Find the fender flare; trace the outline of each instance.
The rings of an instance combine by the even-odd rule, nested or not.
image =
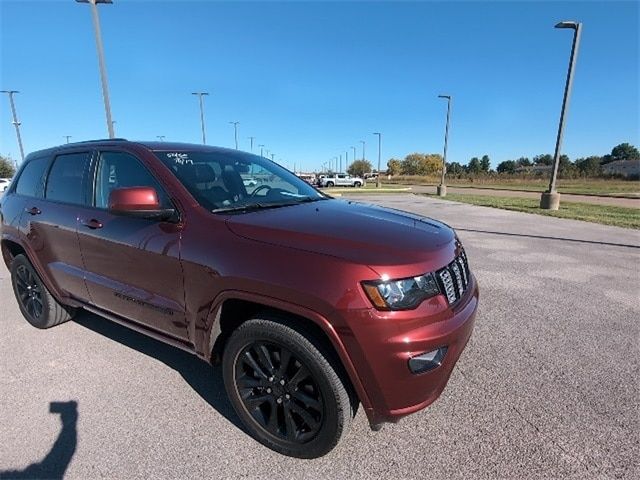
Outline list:
[[[274,308],[307,319],[319,327],[329,340],[343,366],[370,421],[372,420],[373,411],[371,402],[352,362],[340,338],[331,323],[323,316],[303,306],[284,301],[277,298],[235,290],[225,290],[218,295],[213,303],[207,319],[208,329],[207,354],[210,358],[216,341],[221,334],[220,319],[223,305],[228,300],[243,300]]]

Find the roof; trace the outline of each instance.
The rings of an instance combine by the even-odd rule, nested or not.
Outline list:
[[[111,146],[115,145],[136,144],[155,151],[182,151],[187,150],[191,151],[223,153],[229,155],[236,155],[241,154],[246,155],[251,153],[232,149],[208,145],[178,142],[150,141],[132,141],[122,138],[115,138],[111,139],[102,139],[90,140],[79,142],[74,142],[32,152],[28,156],[38,155],[46,153],[85,146],[107,145]]]

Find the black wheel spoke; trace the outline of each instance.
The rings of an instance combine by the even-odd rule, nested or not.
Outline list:
[[[281,347],[280,352],[280,362],[278,371],[278,375],[282,376],[286,373],[291,357],[291,355],[289,351]]]
[[[305,422],[307,426],[314,430],[319,427],[319,422],[306,410],[298,405],[292,402],[290,409],[294,412],[301,417],[304,422]]]
[[[269,403],[272,397],[269,395],[263,394],[259,395],[251,395],[243,400],[249,411],[255,410],[265,403]]]
[[[237,384],[239,388],[244,389],[251,389],[264,386],[268,383],[263,380],[258,379],[247,376],[237,378]]]
[[[302,364],[294,376],[289,381],[291,385],[296,386],[303,380],[307,378],[309,376],[309,372],[308,371]]]
[[[297,431],[298,429],[296,425],[290,408],[288,404],[285,404],[284,409],[284,415],[286,430],[286,438],[291,441],[294,441],[297,437]]]
[[[298,391],[293,392],[293,397],[298,400],[302,402],[306,407],[311,408],[315,410],[320,411],[321,407],[321,403],[317,400],[308,395],[302,391],[298,390]]]
[[[244,354],[244,361],[253,369],[255,373],[264,378],[268,378],[268,376],[263,370],[253,357],[250,351],[246,350]]]
[[[268,421],[266,426],[268,430],[274,434],[278,434],[279,430],[278,419],[278,405],[275,400],[271,397],[269,402],[270,406],[270,411]]]
[[[275,368],[272,361],[270,354],[267,348],[264,344],[260,344],[257,348],[258,357],[262,365],[268,371],[269,377],[275,372]]]

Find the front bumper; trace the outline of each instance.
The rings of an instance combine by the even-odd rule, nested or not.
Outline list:
[[[444,389],[453,369],[472,333],[479,297],[477,282],[473,277],[463,297],[450,308],[442,295],[428,300],[415,310],[407,311],[384,312],[371,309],[364,311],[352,312],[348,322],[352,334],[343,339],[371,404],[367,411],[370,423],[374,425],[384,422],[396,422],[402,417],[424,408],[436,400]],[[409,359],[446,346],[446,353],[437,367],[423,373],[412,373],[409,367]]]

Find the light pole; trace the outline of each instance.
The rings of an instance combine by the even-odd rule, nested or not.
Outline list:
[[[555,149],[553,169],[548,191],[541,194],[540,209],[558,210],[560,201],[560,195],[556,189],[556,184],[563,133],[567,110],[572,87],[573,77],[577,55],[579,47],[582,23],[576,22],[564,21],[555,25],[555,28],[566,29],[574,29],[573,41],[566,81],[558,131]]]
[[[96,45],[98,57],[103,94],[109,138],[114,138],[114,134],[113,125],[111,119],[111,113],[110,102],[106,70],[99,17],[97,6],[97,4],[113,4],[112,0],[75,0],[79,3],[89,3],[91,6]]]
[[[69,144],[70,143],[69,140],[72,136],[70,135],[65,135],[62,137],[66,138],[66,144]]]
[[[275,154],[271,153],[271,158],[272,162],[274,162]]]
[[[207,92],[193,92],[192,95],[195,95],[199,97],[200,116],[201,120],[202,140],[203,144],[206,144],[205,125],[204,109],[203,102],[203,96],[207,96],[210,94]]]
[[[377,135],[378,137],[378,166],[376,187],[379,188],[381,187],[380,168],[381,170],[381,138],[382,134],[378,132],[374,132],[373,135]]]
[[[250,140],[250,151],[253,152],[253,145],[255,137],[251,136],[247,138],[251,139]]]
[[[263,149],[264,145],[262,144],[261,143],[258,147],[260,148],[260,156],[263,157],[264,157],[263,153]]]
[[[337,173],[341,173],[342,171],[342,156],[340,153],[339,158],[339,168]]]
[[[356,147],[352,146],[351,148],[353,151],[353,161],[356,161]]]
[[[237,129],[237,125],[241,122],[236,121],[235,121],[228,122],[234,126],[234,135],[235,145],[235,149],[238,150],[238,146]]]
[[[449,131],[450,115],[451,103],[452,97],[449,95],[438,95],[439,98],[447,99],[447,111],[445,133],[444,145],[443,160],[442,169],[441,184],[437,188],[437,194],[442,197],[446,196],[445,173],[446,175],[446,163],[448,143],[448,135]]]
[[[166,136],[164,135],[160,135],[156,136],[161,142],[163,142]]]
[[[0,93],[5,93],[8,95],[12,112],[13,121],[12,122],[15,127],[18,144],[22,161],[24,161],[24,153],[23,146],[21,138],[20,129],[21,122],[18,121],[13,96],[15,93],[19,93],[19,91],[11,90],[5,91],[7,90],[2,90]]]

